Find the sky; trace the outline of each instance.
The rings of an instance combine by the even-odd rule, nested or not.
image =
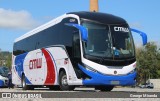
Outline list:
[[[79,11],[89,11],[89,0],[0,0],[0,49],[3,51],[8,51],[12,52],[13,44],[14,40],[22,35],[35,28],[51,20],[68,12]],[[160,47],[160,0],[99,0],[99,12],[109,13],[123,18],[127,21],[130,26],[131,27],[137,29],[146,33],[148,37],[148,41],[157,43]],[[141,37],[137,34],[136,33],[132,33],[133,37],[134,37],[134,41],[137,47],[141,45],[142,43]]]

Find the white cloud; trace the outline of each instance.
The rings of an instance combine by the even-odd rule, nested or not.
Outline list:
[[[29,12],[23,10],[21,11],[15,11],[8,9],[10,10],[8,10],[1,8],[0,9],[0,28],[15,29],[21,29],[25,30],[27,29],[31,29],[36,26],[37,26],[37,22],[34,20]]]

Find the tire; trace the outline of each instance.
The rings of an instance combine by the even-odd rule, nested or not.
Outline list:
[[[98,90],[103,91],[101,92],[106,92],[110,91],[115,87],[113,86],[96,86],[95,89]]]
[[[68,85],[67,80],[67,76],[65,72],[63,71],[61,71],[59,77],[59,81],[60,89],[63,91],[70,91],[75,89],[75,86],[72,86]]]
[[[27,90],[28,88],[26,84],[25,77],[25,75],[22,76],[21,85],[23,90]]]
[[[21,85],[23,90],[33,90],[34,88],[34,87],[30,85],[26,85],[25,76],[24,74],[22,77]]]

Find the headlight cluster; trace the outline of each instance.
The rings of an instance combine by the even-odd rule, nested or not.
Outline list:
[[[84,65],[85,68],[90,71],[94,72],[98,72],[98,71],[86,65]]]
[[[135,72],[136,70],[137,69],[133,69],[132,71],[127,74],[131,74]]]

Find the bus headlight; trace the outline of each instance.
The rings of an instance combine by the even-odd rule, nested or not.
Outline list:
[[[133,69],[132,71],[127,74],[131,74],[135,72],[136,70],[137,69]]]
[[[94,72],[98,72],[98,71],[86,65],[84,65],[87,70]]]
[[[136,63],[132,66],[135,68],[136,68]]]

